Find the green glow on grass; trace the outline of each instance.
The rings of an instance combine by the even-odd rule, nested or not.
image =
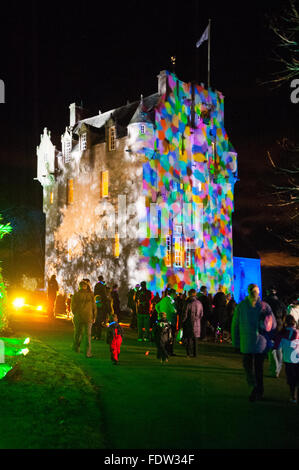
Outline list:
[[[0,364],[0,380],[5,377],[5,376],[12,368],[13,367],[7,364]]]

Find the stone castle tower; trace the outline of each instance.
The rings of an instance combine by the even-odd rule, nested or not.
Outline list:
[[[172,73],[163,70],[158,77],[158,93],[93,117],[84,116],[82,108],[70,104],[70,123],[62,136],[62,151],[57,151],[51,141],[50,133],[45,127],[37,153],[38,179],[43,187],[43,206],[46,217],[46,251],[45,270],[47,278],[54,273],[65,292],[72,292],[82,278],[88,277],[94,284],[101,273],[109,285],[116,284],[120,287],[121,300],[125,305],[128,288],[144,280],[153,292],[162,292],[168,284],[180,291],[205,285],[214,293],[222,283],[226,291],[233,291],[232,215],[234,208],[234,187],[237,177],[237,154],[229,141],[224,126],[224,96],[219,92],[194,83],[183,83]]]

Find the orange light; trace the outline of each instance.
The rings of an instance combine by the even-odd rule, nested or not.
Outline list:
[[[22,308],[25,304],[24,298],[16,298],[13,302],[13,306],[16,308]]]
[[[119,235],[117,232],[115,235],[115,242],[114,251],[114,255],[117,259],[119,256],[120,250],[119,239]]]
[[[108,197],[108,193],[109,179],[109,174],[108,170],[102,172],[102,197]]]

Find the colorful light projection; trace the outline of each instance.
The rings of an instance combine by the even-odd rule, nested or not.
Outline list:
[[[211,292],[216,292],[220,282],[227,291],[231,291],[233,282],[232,231],[233,194],[237,168],[237,156],[229,141],[223,124],[224,114],[223,97],[219,91],[206,90],[199,85],[181,82],[174,74],[165,72],[166,83],[163,94],[157,96],[150,112],[145,106],[146,100],[142,99],[132,122],[128,124],[128,135],[122,138],[116,137],[116,149],[112,156],[107,150],[105,143],[99,143],[85,153],[72,151],[72,159],[66,166],[60,158],[60,172],[49,191],[54,191],[54,204],[44,203],[47,216],[46,233],[46,275],[56,274],[60,286],[68,293],[77,288],[78,281],[87,276],[94,285],[100,272],[108,283],[117,282],[123,291],[123,301],[126,301],[127,289],[144,280],[153,292],[162,292],[169,283],[179,291],[206,285]],[[67,204],[64,200],[66,181],[74,177],[72,204]],[[125,211],[120,211],[120,197],[125,197]],[[144,234],[136,236],[136,220]],[[45,191],[44,202],[50,200]],[[101,127],[106,123],[101,117]],[[110,119],[107,112],[105,119]]]
[[[166,72],[166,93],[162,96],[156,108],[155,119],[155,140],[150,133],[148,140],[143,136],[145,149],[139,151],[147,156],[147,160],[143,167],[143,193],[149,201],[157,202],[160,208],[160,226],[169,224],[169,235],[161,238],[145,238],[141,240],[140,249],[141,264],[148,267],[149,272],[148,287],[153,291],[162,291],[169,284],[179,291],[206,285],[211,292],[216,292],[219,284],[223,285],[226,291],[232,291],[233,282],[232,230],[233,192],[237,169],[236,154],[228,139],[224,126],[224,101],[221,92],[203,89],[200,85],[181,82],[175,75]],[[191,221],[194,232],[193,239],[186,235],[184,228],[183,206],[187,203],[192,207]],[[203,211],[199,226],[195,224],[194,214],[200,209]],[[147,220],[150,225],[154,219],[150,215],[150,202],[147,206]],[[150,232],[155,232],[158,227],[150,227]]]

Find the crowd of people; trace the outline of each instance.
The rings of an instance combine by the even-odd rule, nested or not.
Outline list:
[[[248,287],[248,296],[237,305],[231,294],[225,294],[223,286],[219,285],[218,291],[214,296],[209,294],[206,286],[202,286],[198,292],[194,289],[178,294],[169,284],[161,295],[154,295],[148,288],[144,281],[129,290],[127,306],[130,313],[130,328],[137,330],[137,342],[151,341],[157,346],[157,358],[164,364],[168,362],[170,356],[175,356],[174,346],[177,341],[185,346],[187,360],[198,355],[198,342],[210,340],[218,342],[229,342],[243,356],[243,365],[250,391],[249,401],[262,400],[264,391],[263,378],[263,368],[264,360],[268,355],[271,377],[279,377],[284,362],[287,380],[290,390],[292,403],[297,403],[297,390],[299,383],[299,328],[299,303],[296,295],[287,306],[278,298],[276,289],[272,287],[266,291],[265,300],[261,300],[258,286],[252,283]],[[118,366],[120,351],[124,330],[119,323],[121,311],[117,285],[109,288],[100,275],[94,288],[88,279],[84,279],[80,282],[78,291],[68,298],[68,307],[73,316],[74,333],[73,348],[78,353],[82,344],[86,357],[92,357],[91,340],[100,340],[103,336],[103,329],[106,329],[106,340],[109,345],[112,363]],[[48,295],[49,299],[49,312],[53,311],[55,292],[59,288],[53,275],[49,282]]]

